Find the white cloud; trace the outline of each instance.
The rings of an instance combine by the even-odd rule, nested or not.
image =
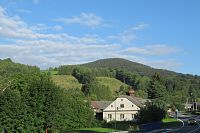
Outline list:
[[[4,8],[0,6],[0,15],[1,17],[3,13],[4,14],[5,13],[5,9]]]
[[[134,54],[147,55],[167,55],[178,52],[179,50],[178,48],[169,46],[167,45],[162,44],[158,45],[150,45],[142,47],[130,47],[123,51],[130,54]]]
[[[149,27],[149,24],[141,23],[143,24],[139,24],[137,25],[132,27],[131,29],[134,30],[141,30],[145,29]]]
[[[109,36],[108,38],[111,39],[118,40],[122,43],[124,44],[128,44],[137,39],[138,38],[136,34],[131,31],[127,30],[123,31],[123,32],[116,35]]]
[[[38,31],[44,29],[49,29],[49,27],[45,25],[41,24],[39,24],[35,26],[29,27],[25,22],[21,20],[21,18],[17,16],[13,17],[8,17],[5,11],[1,6],[0,9],[0,37],[5,38],[9,38],[14,39],[12,38],[19,39],[43,39],[61,39],[61,40],[66,37],[68,37],[68,35],[63,33],[57,34],[43,34],[36,31]]]
[[[53,30],[58,31],[62,30],[63,28],[63,27],[59,25],[56,25],[52,27]]]
[[[3,58],[10,57],[16,61],[27,64],[37,65],[43,68],[46,68],[52,66],[63,64],[76,64],[84,62],[84,61],[93,60],[100,59],[98,58],[114,57],[114,55],[118,55],[117,52],[119,48],[115,45],[106,44],[100,45],[96,45],[76,44],[77,45],[52,41],[44,40],[36,41],[24,40],[22,41],[18,41],[17,44],[7,45],[0,45],[0,58]],[[38,45],[33,45],[33,44],[37,44]]]
[[[49,28],[47,25],[43,24],[36,24],[38,25],[31,26],[30,29],[34,31],[38,31],[50,29]]]
[[[56,25],[51,27],[44,24],[36,24],[38,25],[31,26],[30,29],[34,31],[42,31],[51,30],[58,31],[62,30],[63,27],[59,25]]]
[[[162,69],[172,70],[176,70],[178,68],[182,66],[182,63],[175,61],[177,60],[166,59],[168,60],[163,60],[149,61],[141,61],[141,63],[151,66],[155,68]]]
[[[27,28],[26,22],[25,24],[19,17],[11,17],[7,16],[5,10],[2,8],[0,8],[0,22],[1,28],[0,33],[0,37],[12,38],[25,37],[32,36],[33,38],[34,32]]]
[[[71,18],[59,18],[55,19],[55,21],[62,22],[66,24],[78,24],[87,26],[93,28],[100,26],[103,26],[104,25],[103,20],[101,17],[96,15],[92,13],[82,13],[78,16],[75,16]]]
[[[47,68],[51,66],[57,66],[63,64],[77,64],[104,58],[109,58],[113,57],[118,58],[123,58],[153,66],[161,66],[161,68],[168,66],[168,67],[173,66],[176,61],[168,60],[164,62],[158,61],[150,61],[145,57],[140,55],[150,55],[155,56],[166,55],[171,53],[176,52],[177,49],[173,47],[169,47],[168,45],[153,45],[141,47],[133,47],[125,49],[123,46],[124,43],[129,43],[138,37],[134,34],[133,29],[122,32],[112,38],[113,39],[118,40],[116,44],[102,37],[95,34],[88,34],[81,36],[76,36],[70,35],[66,33],[49,33],[48,30],[60,30],[63,28],[61,26],[57,25],[51,27],[43,24],[39,24],[34,26],[30,26],[19,17],[15,16],[14,17],[8,16],[5,10],[0,6],[0,38],[3,38],[0,42],[0,59],[11,57],[14,61],[26,64],[36,65],[42,68]],[[102,20],[100,23],[92,23],[93,26],[98,26],[102,24]],[[44,29],[48,32],[41,33]],[[164,67],[160,65],[165,64]]]
[[[109,36],[108,38],[121,41],[121,43],[125,44],[129,44],[133,42],[134,40],[138,39],[138,36],[136,35],[136,31],[145,29],[145,28],[149,27],[149,24],[142,23],[127,29],[120,33],[116,35]]]

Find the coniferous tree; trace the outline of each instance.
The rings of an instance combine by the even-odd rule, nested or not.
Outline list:
[[[165,92],[165,86],[163,85],[162,84],[160,80],[160,77],[158,73],[155,73],[152,78],[150,82],[150,84],[147,91],[148,95],[149,100],[150,99],[154,99],[163,97],[163,96]]]

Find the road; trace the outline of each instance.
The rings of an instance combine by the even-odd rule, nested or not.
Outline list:
[[[183,125],[181,127],[177,128],[174,128],[163,130],[151,132],[154,133],[200,133],[200,116],[196,116],[194,115],[186,116],[182,115],[178,118],[183,122]],[[197,125],[188,125],[187,123],[188,119],[189,119],[191,118],[195,118],[199,124]]]
[[[180,114],[179,119],[177,120],[179,120],[183,123],[182,126],[181,126],[177,128],[177,127],[175,128],[163,129],[151,131],[150,132],[138,131],[137,133],[200,133],[200,116],[192,115],[186,115],[188,116]],[[198,125],[188,125],[187,122],[190,118],[195,118],[198,123]],[[120,133],[122,132],[117,132]],[[133,132],[135,133],[137,132]]]

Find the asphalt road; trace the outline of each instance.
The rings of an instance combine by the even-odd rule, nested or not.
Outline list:
[[[178,128],[174,128],[163,130],[165,129],[163,129],[159,131],[155,131],[151,133],[200,133],[200,116],[191,115],[187,116],[182,115],[178,118],[185,124],[182,124],[184,125]],[[188,125],[187,123],[188,119],[189,119],[191,118],[195,118],[199,124],[197,125]]]

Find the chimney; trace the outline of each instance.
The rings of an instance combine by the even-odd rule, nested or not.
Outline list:
[[[129,97],[130,96],[134,96],[135,92],[133,88],[130,88],[128,92]]]

